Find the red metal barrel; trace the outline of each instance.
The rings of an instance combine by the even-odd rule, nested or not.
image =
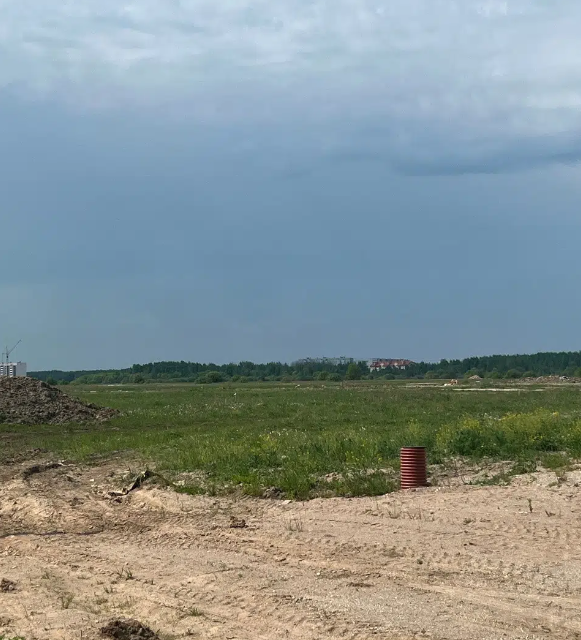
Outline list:
[[[424,447],[403,447],[400,452],[400,485],[401,489],[409,489],[427,486],[427,472],[426,451]]]

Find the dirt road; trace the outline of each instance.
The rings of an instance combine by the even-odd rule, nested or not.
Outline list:
[[[121,463],[85,468],[63,466],[22,477],[30,462],[5,466],[0,473],[0,578],[16,582],[16,590],[0,592],[0,636],[21,635],[28,640],[98,638],[100,626],[113,618],[134,617],[158,631],[162,639],[190,637],[250,640],[287,638],[314,639],[428,638],[465,640],[581,637],[581,533],[580,472],[573,472],[559,484],[551,472],[519,478],[511,487],[450,486],[377,498],[316,500],[306,503],[251,499],[191,497],[156,487],[143,487],[122,498],[107,495],[127,468]]]

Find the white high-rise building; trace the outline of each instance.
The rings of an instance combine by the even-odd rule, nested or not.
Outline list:
[[[15,363],[0,363],[0,377],[27,377],[27,367],[26,363],[20,362]]]

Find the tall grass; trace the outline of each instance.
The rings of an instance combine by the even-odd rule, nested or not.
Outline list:
[[[190,471],[185,489],[192,492],[240,490],[257,496],[267,489],[292,497],[305,498],[317,495],[376,495],[394,489],[400,447],[407,445],[425,445],[432,462],[441,462],[452,456],[519,460],[557,451],[581,458],[581,392],[575,388],[557,388],[539,392],[530,389],[511,393],[464,393],[442,388],[410,388],[400,384],[359,383],[346,387],[339,385],[256,385],[120,387],[76,388],[69,391],[86,400],[120,409],[124,414],[107,425],[89,427],[76,425],[64,427],[0,427],[1,440],[11,449],[42,448],[69,459],[83,460],[120,451],[142,459],[171,475]]]

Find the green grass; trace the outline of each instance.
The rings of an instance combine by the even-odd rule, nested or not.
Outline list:
[[[431,462],[444,462],[448,457],[489,458],[525,462],[545,458],[551,468],[567,464],[570,457],[581,457],[581,390],[574,387],[552,388],[539,392],[529,387],[518,392],[468,393],[440,387],[408,387],[400,383],[364,382],[349,385],[304,383],[299,387],[281,384],[196,386],[186,385],[68,388],[67,392],[89,401],[123,410],[124,415],[103,426],[27,427],[0,426],[0,438],[7,449],[43,448],[63,458],[82,461],[119,452],[127,452],[173,477],[182,472],[193,472],[182,490],[191,493],[237,491],[260,496],[270,487],[289,497],[306,498],[318,495],[378,495],[394,489],[400,446],[426,445]]]

